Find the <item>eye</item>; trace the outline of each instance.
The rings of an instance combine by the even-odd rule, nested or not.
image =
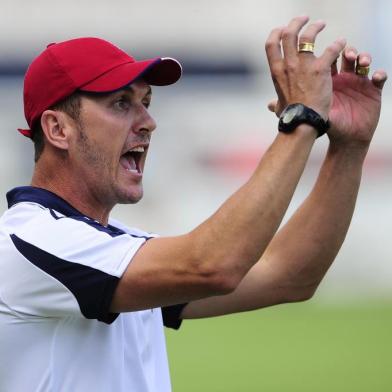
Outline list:
[[[121,111],[128,110],[130,107],[131,103],[128,97],[126,96],[122,96],[120,97],[114,101],[114,104],[113,104],[116,109],[123,110]]]

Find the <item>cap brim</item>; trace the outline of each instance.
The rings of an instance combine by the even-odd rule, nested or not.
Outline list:
[[[180,64],[177,60],[170,58],[156,58],[153,59],[123,64],[105,73],[94,80],[80,87],[80,90],[88,92],[112,92],[120,89],[132,83],[137,79],[142,78],[149,84],[159,86],[171,85],[180,79],[182,72],[182,68]]]

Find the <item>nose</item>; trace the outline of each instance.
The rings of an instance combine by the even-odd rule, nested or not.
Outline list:
[[[157,125],[155,121],[148,111],[147,107],[142,106],[139,111],[138,116],[138,120],[135,124],[135,132],[140,133],[151,133],[155,130]]]

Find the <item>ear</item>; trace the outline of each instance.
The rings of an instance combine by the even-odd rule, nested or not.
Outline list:
[[[45,110],[41,116],[41,126],[46,138],[48,143],[57,148],[64,150],[68,150],[70,137],[72,136],[72,132],[75,125],[70,117],[65,113],[60,111],[54,110]]]

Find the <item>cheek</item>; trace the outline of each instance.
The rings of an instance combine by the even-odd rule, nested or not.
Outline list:
[[[78,154],[81,158],[83,166],[84,164],[87,170],[95,169],[100,172],[110,170],[110,167],[114,164],[112,164],[114,153],[113,149],[113,145],[107,141],[105,143],[95,138],[87,138],[86,134],[81,133],[77,146]]]
[[[129,133],[129,123],[126,118],[112,115],[112,114],[100,111],[93,116],[86,118],[83,127],[80,143],[80,148],[84,153],[89,162],[95,166],[99,164],[101,166],[105,164],[106,168],[102,168],[105,172],[115,170],[119,164],[119,160]]]
[[[102,119],[101,123],[97,123],[93,129],[92,136],[92,141],[101,148],[103,152],[110,153],[120,153],[123,149],[129,132],[125,122],[118,119],[116,121],[112,119],[109,121],[106,119]]]

